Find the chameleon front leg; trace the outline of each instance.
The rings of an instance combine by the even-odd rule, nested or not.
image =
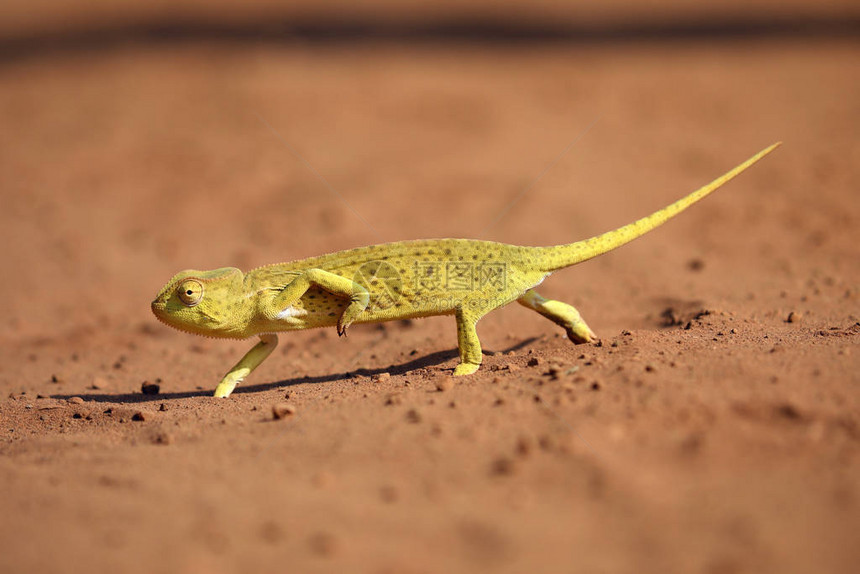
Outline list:
[[[469,375],[477,371],[481,364],[482,360],[482,352],[480,342],[477,335],[476,326],[479,317],[459,309],[455,314],[457,326],[458,344],[460,362],[456,367],[453,374],[455,376]]]
[[[365,287],[349,279],[324,270],[315,268],[305,271],[283,288],[269,303],[269,309],[265,312],[271,319],[277,319],[279,315],[301,298],[310,287],[315,286],[323,289],[335,295],[341,296],[350,300],[349,304],[342,314],[338,321],[337,328],[338,334],[342,336],[346,334],[346,330],[369,305],[369,292]]]
[[[537,312],[565,329],[570,340],[576,344],[593,342],[597,337],[584,321],[578,311],[571,305],[558,301],[545,299],[533,290],[529,290],[517,301],[522,305]]]
[[[278,337],[274,334],[263,334],[259,336],[261,341],[250,349],[242,358],[223,378],[215,389],[214,396],[218,398],[226,398],[232,393],[236,386],[240,383],[257,367],[267,358],[278,344]]]

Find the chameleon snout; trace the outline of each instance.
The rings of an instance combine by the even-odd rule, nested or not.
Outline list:
[[[158,299],[152,301],[151,306],[152,313],[158,316],[165,310],[166,306],[165,302]]]

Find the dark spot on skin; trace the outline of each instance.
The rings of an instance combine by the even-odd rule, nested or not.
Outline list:
[[[453,251],[449,248],[446,248],[444,251],[444,252],[446,255],[450,255],[452,252]]]
[[[433,255],[434,254],[434,250],[433,249],[429,249],[427,253],[430,255]]]
[[[478,255],[476,254],[472,256],[473,261],[474,260],[477,260],[478,259]]]
[[[330,312],[329,314],[328,312],[328,316],[335,316],[335,313],[334,312]]]

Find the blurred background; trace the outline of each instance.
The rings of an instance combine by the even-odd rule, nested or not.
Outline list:
[[[465,236],[533,244],[570,241],[623,223],[700,184],[774,140],[794,138],[791,148],[825,174],[832,159],[798,145],[802,142],[844,146],[855,136],[844,120],[856,119],[856,68],[850,65],[860,23],[857,2],[754,1],[454,2],[232,2],[184,0],[168,2],[35,0],[6,3],[0,9],[0,183],[5,205],[1,230],[6,268],[14,270],[18,281],[2,294],[11,307],[0,333],[38,332],[47,323],[68,327],[93,322],[93,309],[147,320],[144,302],[176,269],[194,266],[251,266],[362,244],[416,237]],[[128,296],[103,299],[93,286],[117,281]],[[56,282],[79,287],[74,297],[48,292]],[[521,204],[517,198],[551,165],[537,189]],[[566,225],[534,225],[554,212]],[[33,258],[51,263],[37,271]]]
[[[766,0],[739,0],[688,2],[665,0],[638,2],[627,0],[607,0],[602,2],[537,0],[532,2],[517,0],[497,1],[485,0],[422,2],[412,1],[370,0],[358,4],[341,0],[321,0],[317,2],[281,2],[274,0],[251,0],[247,2],[188,0],[146,2],[135,0],[83,0],[75,2],[56,0],[35,0],[31,2],[8,3],[3,9],[2,30],[6,38],[32,38],[49,34],[66,34],[134,28],[169,29],[174,28],[260,31],[278,29],[285,32],[344,29],[374,31],[386,30],[395,35],[436,28],[467,29],[506,29],[517,35],[529,30],[543,30],[560,35],[593,32],[602,28],[616,30],[649,27],[667,34],[682,27],[752,29],[759,28],[775,29],[782,27],[801,34],[822,26],[849,32],[860,11],[854,2],[843,0],[788,0],[775,4]]]
[[[569,571],[572,563],[592,572],[854,572],[858,561],[857,333],[860,261],[860,3],[846,0],[436,1],[17,0],[0,4],[0,413],[7,441],[1,442],[0,571],[273,572],[285,569],[383,572]],[[515,305],[488,316],[478,327],[482,342],[492,361],[521,363],[519,373],[487,370],[440,399],[433,379],[454,362],[455,331],[451,318],[355,329],[345,341],[319,331],[292,334],[232,402],[212,403],[204,396],[249,343],[203,340],[168,330],[153,319],[148,303],[173,274],[185,268],[254,267],[383,241],[461,236],[529,245],[568,243],[618,227],[668,204],[780,139],[785,145],[736,181],[647,238],[546,281],[541,294],[574,304],[606,342],[630,329],[620,347],[570,347],[544,319]],[[529,349],[581,369],[582,384],[545,385],[523,356]],[[267,421],[270,406],[291,393],[300,415],[281,426]],[[355,374],[358,369],[397,370],[385,384]],[[141,382],[158,378],[167,397],[142,397]],[[690,331],[681,331],[676,318],[704,311],[710,313]],[[139,423],[117,422],[128,403],[144,410]],[[67,396],[83,399],[73,420]]]

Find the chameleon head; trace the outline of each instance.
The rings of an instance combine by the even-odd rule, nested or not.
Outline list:
[[[210,271],[185,270],[173,277],[158,294],[151,304],[152,311],[159,320],[168,325],[183,331],[213,337],[246,337],[245,333],[251,314],[243,288],[243,273],[237,268],[222,268]]]

